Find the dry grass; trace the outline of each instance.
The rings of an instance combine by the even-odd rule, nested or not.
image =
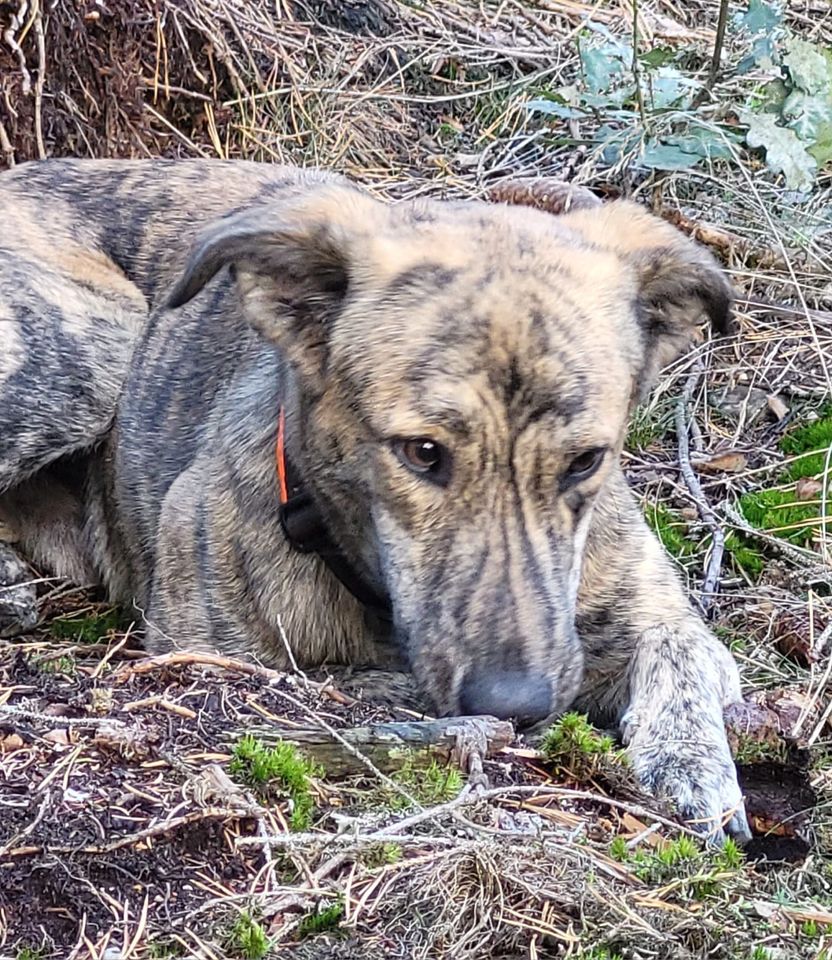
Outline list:
[[[234,918],[249,910],[282,957],[532,958],[827,958],[832,947],[832,799],[830,542],[824,515],[762,532],[749,529],[740,505],[747,493],[787,487],[780,441],[832,398],[832,224],[827,216],[831,177],[823,174],[808,201],[786,193],[757,160],[739,150],[692,173],[661,174],[638,168],[633,150],[609,164],[591,137],[604,118],[561,121],[532,114],[526,103],[578,76],[577,40],[589,17],[621,36],[633,35],[631,2],[565,0],[456,2],[234,0],[0,1],[0,153],[8,164],[43,155],[241,157],[335,167],[388,196],[480,196],[504,177],[549,175],[585,184],[605,195],[634,194],[707,242],[725,260],[739,291],[737,336],[703,344],[666,372],[633,432],[625,467],[643,502],[669,510],[681,570],[742,663],[748,695],[776,708],[798,740],[786,768],[759,756],[745,771],[747,788],[757,794],[760,828],[775,834],[767,853],[788,852],[795,862],[730,864],[700,852],[667,865],[656,859],[679,835],[625,783],[608,773],[582,783],[517,747],[485,768],[500,794],[437,807],[420,818],[384,806],[375,781],[317,782],[314,830],[289,840],[286,801],[215,790],[240,728],[299,721],[287,692],[336,729],[388,713],[335,703],[271,677],[190,665],[123,674],[134,658],[129,634],[110,632],[93,645],[57,640],[46,625],[31,641],[2,648],[0,704],[19,708],[0,717],[0,870],[0,955],[85,958],[228,957],[245,955]],[[718,2],[639,2],[637,30],[642,48],[664,45],[686,50],[692,76],[707,76]],[[816,42],[832,43],[832,20],[826,3],[792,3],[792,26]],[[711,94],[715,124],[755,83],[726,68]],[[344,907],[338,931],[299,939],[304,916],[335,903]],[[719,558],[714,526],[760,555],[761,571],[729,549]],[[815,807],[782,826],[764,815],[783,800]],[[47,619],[78,599],[58,585],[43,604]],[[700,485],[692,491],[679,467],[687,458]],[[827,502],[828,468],[810,495]],[[612,842],[631,844],[620,862],[609,855]],[[690,451],[678,443],[677,424],[687,427]],[[796,523],[809,530],[800,543],[789,538]],[[737,59],[730,30],[724,64]],[[701,594],[706,577],[718,590]],[[680,121],[664,114],[653,125]]]

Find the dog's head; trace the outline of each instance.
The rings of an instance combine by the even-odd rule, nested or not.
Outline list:
[[[660,369],[683,349],[706,314],[719,329],[728,325],[731,289],[712,257],[661,221],[627,201],[556,216],[531,209],[482,203],[386,205],[343,185],[319,185],[273,206],[252,209],[220,222],[204,236],[170,301],[175,306],[189,300],[222,265],[233,264],[246,315],[261,334],[279,346],[293,374],[287,406],[288,439],[311,489],[346,555],[390,594],[398,636],[419,680],[442,712],[488,713],[537,722],[570,705],[582,677],[582,656],[574,625],[584,545],[596,501],[619,457],[631,408]]]

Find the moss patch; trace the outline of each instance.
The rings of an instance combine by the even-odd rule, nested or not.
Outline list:
[[[253,735],[246,735],[235,745],[229,768],[231,774],[244,784],[262,792],[268,792],[270,787],[276,786],[287,794],[292,804],[290,824],[293,829],[301,831],[307,830],[311,825],[314,803],[311,791],[311,778],[322,775],[322,769],[303,756],[294,745],[286,742],[278,742],[274,747],[267,747]]]
[[[647,504],[644,511],[648,524],[655,533],[667,552],[678,560],[691,556],[697,549],[696,543],[687,537],[687,525],[681,516],[676,512],[657,502]]]

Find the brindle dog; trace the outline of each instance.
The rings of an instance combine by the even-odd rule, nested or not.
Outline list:
[[[52,161],[25,165],[0,176],[0,525],[28,559],[58,575],[106,585],[112,597],[141,610],[149,649],[204,648],[286,664],[282,631],[303,667],[324,662],[387,666],[401,655],[437,711],[494,715],[537,725],[573,705],[619,727],[640,780],[720,839],[724,829],[744,839],[749,832],[722,721],[723,705],[741,696],[736,665],[688,604],[673,568],[635,504],[618,465],[629,413],[662,367],[681,352],[706,314],[718,329],[728,325],[732,289],[708,254],[629,201],[555,215],[525,207],[472,202],[383,203],[335,175],[246,163]],[[4,546],[0,560],[7,633],[31,623],[33,595],[26,570]]]

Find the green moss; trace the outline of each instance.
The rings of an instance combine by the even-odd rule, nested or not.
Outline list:
[[[630,420],[625,446],[627,450],[645,451],[653,444],[667,435],[672,421],[673,412],[670,406],[666,404],[655,406],[640,406],[635,409]]]
[[[738,873],[743,864],[743,853],[733,840],[729,838],[722,847],[702,849],[695,839],[687,835],[683,835],[674,840],[667,842],[657,850],[641,847],[629,851],[623,838],[616,837],[610,848],[610,855],[619,862],[626,863],[639,879],[650,884],[664,883],[672,879],[684,879],[691,894],[698,899],[713,896]]]
[[[787,475],[794,480],[804,477],[813,477],[823,473],[828,450],[832,443],[832,407],[827,406],[820,411],[817,419],[803,423],[794,428],[781,438],[780,447],[783,453],[790,457],[800,455],[798,459],[787,465]]]
[[[249,911],[243,911],[235,922],[227,938],[227,943],[229,951],[233,956],[242,958],[242,960],[261,960],[269,951],[271,945],[268,937],[263,927],[252,915]]]
[[[458,795],[463,785],[463,777],[458,768],[452,765],[443,765],[432,759],[427,763],[422,755],[411,751],[405,758],[400,769],[391,775],[391,779],[402,787],[420,804],[430,806],[450,800]],[[383,789],[382,803],[392,809],[404,809],[409,806],[408,800],[388,787]]]
[[[739,501],[741,511],[750,524],[758,529],[766,531],[784,540],[800,545],[805,545],[811,542],[814,535],[821,527],[821,505],[819,500],[801,501],[797,500],[794,488],[787,489],[772,489],[744,494]],[[832,501],[827,501],[827,516],[832,515]]]
[[[311,791],[310,778],[322,775],[323,771],[314,763],[301,755],[293,744],[279,741],[272,747],[268,747],[252,735],[246,735],[235,745],[229,768],[231,774],[246,785],[261,791],[275,785],[287,794],[292,803],[290,825],[295,830],[307,830],[311,825],[314,803]]]
[[[173,940],[159,940],[150,943],[148,946],[148,955],[151,960],[171,960],[183,956],[184,948],[180,942]]]
[[[733,839],[729,837],[725,841],[722,847],[712,854],[712,858],[717,868],[729,871],[733,871],[737,870],[742,866],[744,859],[744,854],[742,850]]]
[[[736,572],[745,573],[752,581],[756,581],[762,573],[765,565],[765,559],[762,553],[752,545],[748,538],[735,531],[731,531],[725,537],[725,552],[732,562]]]
[[[339,901],[335,903],[306,915],[300,922],[297,932],[298,939],[303,939],[336,929],[339,925],[344,915],[344,905]]]
[[[65,654],[60,656],[32,657],[28,661],[32,668],[41,674],[52,675],[73,676],[76,672],[76,660],[71,654]]]
[[[623,753],[617,750],[613,738],[599,733],[588,721],[585,715],[574,712],[569,712],[560,717],[544,734],[541,741],[541,750],[549,761],[570,770],[575,776],[584,778],[596,772],[601,762],[624,763]]]
[[[770,742],[757,738],[738,733],[735,761],[742,766],[749,766],[754,764],[771,762],[780,764],[785,763],[788,758],[788,749],[783,741]]]
[[[44,948],[40,947],[22,946],[18,950],[15,956],[15,960],[42,960],[45,954],[44,952]]]
[[[678,560],[691,555],[696,549],[696,544],[686,537],[687,526],[679,515],[658,502],[647,504],[644,511],[648,524],[655,533],[667,552]]]
[[[821,492],[806,500],[798,499],[796,483],[801,480],[821,476],[824,471],[828,448],[832,445],[832,406],[821,408],[817,419],[799,424],[780,439],[780,449],[788,457],[795,457],[776,478],[776,487],[746,493],[739,500],[740,511],[751,526],[770,535],[799,546],[809,546],[823,525],[824,512]],[[745,573],[753,580],[758,578],[763,569],[765,561],[763,554],[755,547],[751,538],[739,532],[732,532],[726,538],[726,551],[737,570]],[[832,516],[832,499],[827,499],[825,511],[827,517]],[[832,524],[827,521],[827,531]]]
[[[629,852],[627,840],[621,836],[616,836],[611,843],[609,851],[611,858],[619,862],[625,862],[629,856]]]
[[[71,640],[78,643],[92,644],[97,643],[111,633],[123,627],[124,623],[124,618],[118,608],[110,608],[102,613],[90,614],[71,614],[52,620],[49,626],[50,633],[55,639],[64,640]]]
[[[384,842],[370,845],[362,854],[362,862],[368,867],[373,869],[397,863],[402,859],[403,851],[400,845],[390,842]]]

